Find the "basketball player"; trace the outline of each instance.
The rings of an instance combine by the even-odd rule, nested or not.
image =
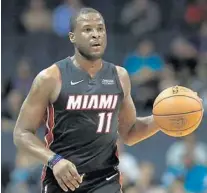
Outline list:
[[[106,29],[103,17],[98,11],[90,8],[83,8],[80,12],[71,19],[71,30],[69,34],[69,39],[73,43],[75,50],[74,56],[65,58],[39,73],[36,77],[29,93],[22,106],[14,131],[14,141],[18,148],[28,152],[40,160],[44,165],[42,177],[43,184],[42,189],[42,193],[58,193],[74,191],[78,193],[116,193],[121,192],[119,180],[120,175],[117,167],[118,163],[116,142],[118,133],[127,145],[132,145],[155,134],[159,129],[155,124],[152,116],[140,118],[136,118],[136,111],[130,93],[131,89],[130,80],[127,73],[123,68],[102,60],[107,41]],[[46,125],[47,127],[47,133],[45,137],[46,143],[46,147],[42,142],[35,134],[43,119],[45,112],[47,113]]]

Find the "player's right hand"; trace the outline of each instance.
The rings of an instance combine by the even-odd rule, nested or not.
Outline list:
[[[65,159],[63,159],[61,160],[53,166],[53,173],[60,187],[66,192],[68,191],[68,188],[73,191],[77,188],[78,188],[80,183],[82,183],[82,176],[79,175],[77,170],[74,164],[71,162]]]

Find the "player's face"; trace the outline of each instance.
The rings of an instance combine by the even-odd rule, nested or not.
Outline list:
[[[75,42],[74,42],[77,49],[80,53],[84,57],[89,60],[95,60],[99,59],[103,56],[106,46],[106,32],[105,25],[103,19],[100,14],[96,13],[90,13],[86,14],[83,14],[78,17],[76,27],[74,32]]]

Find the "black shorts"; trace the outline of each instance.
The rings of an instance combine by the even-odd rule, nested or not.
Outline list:
[[[95,172],[86,173],[83,179],[83,181],[79,188],[78,188],[74,191],[69,190],[68,193],[115,193],[119,193],[123,192],[121,190],[120,173],[117,169],[111,168],[103,170],[99,170]],[[57,183],[56,180],[45,180],[42,185],[42,189],[41,193],[65,193],[60,187]]]

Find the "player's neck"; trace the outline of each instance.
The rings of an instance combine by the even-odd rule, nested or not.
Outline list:
[[[88,60],[82,56],[80,55],[76,56],[78,55],[74,55],[72,58],[73,61],[76,66],[83,69],[89,73],[91,77],[95,76],[95,75],[102,67],[102,59],[99,59],[94,61]]]

